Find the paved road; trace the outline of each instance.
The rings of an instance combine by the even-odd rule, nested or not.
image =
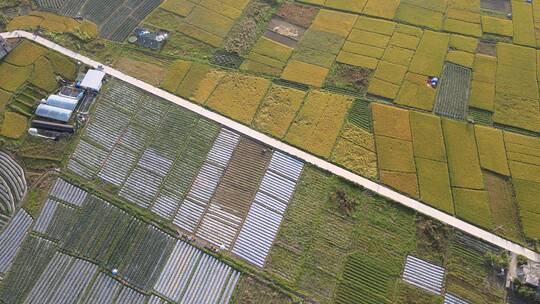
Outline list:
[[[110,67],[103,65],[103,70],[108,74],[176,104],[190,110],[230,128],[242,134],[260,141],[272,147],[283,151],[316,166],[339,176],[387,198],[447,224],[483,240],[517,254],[523,255],[534,261],[540,262],[540,254],[477,227],[422,203],[353,173],[294,147],[266,135],[188,101],[123,73]],[[25,38],[47,47],[90,66],[97,67],[102,64],[89,58],[65,48],[48,40],[31,33],[23,31],[14,31],[0,34],[4,38]]]

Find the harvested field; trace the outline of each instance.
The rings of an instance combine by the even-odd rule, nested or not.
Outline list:
[[[449,63],[445,65],[444,71],[441,77],[441,84],[439,88],[435,105],[434,112],[439,115],[456,119],[465,120],[468,110],[468,105],[467,105],[469,90],[469,86],[471,79],[471,70],[465,68],[457,65]]]
[[[286,3],[281,6],[276,15],[291,23],[295,24],[304,28],[308,28],[311,24],[318,12],[317,8],[300,4],[292,3]]]

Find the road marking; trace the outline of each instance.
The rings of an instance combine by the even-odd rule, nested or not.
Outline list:
[[[427,216],[431,217],[478,238],[516,254],[522,255],[533,261],[540,262],[540,254],[475,226],[420,202],[351,172],[292,146],[282,142],[205,108],[151,85],[91,59],[61,46],[53,42],[28,32],[22,31],[0,33],[1,38],[25,38],[35,42],[95,68],[101,65],[105,73],[135,86],[157,96],[172,102],[182,107],[223,125],[244,135],[257,140],[276,149],[283,151],[304,161],[341,177],[391,200],[401,204]]]

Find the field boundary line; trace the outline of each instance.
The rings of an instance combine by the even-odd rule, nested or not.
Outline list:
[[[0,33],[0,37],[5,39],[14,38],[25,38],[95,68],[102,67],[103,71],[107,74],[137,87],[149,93],[169,101],[229,128],[243,135],[261,142],[273,148],[284,152],[322,169],[363,187],[388,199],[394,201],[425,215],[438,220],[446,224],[508,251],[524,256],[536,262],[540,262],[540,254],[534,251],[489,232],[404,195],[351,172],[309,153],[282,142],[222,115],[211,111],[199,105],[172,94],[119,71],[66,48],[30,32],[16,30],[16,31]]]

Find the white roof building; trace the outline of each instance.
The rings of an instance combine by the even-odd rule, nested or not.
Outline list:
[[[103,81],[104,78],[106,74],[102,71],[93,69],[88,71],[83,79],[80,84],[81,87],[86,89],[90,89],[95,91],[99,91],[101,88]]]

